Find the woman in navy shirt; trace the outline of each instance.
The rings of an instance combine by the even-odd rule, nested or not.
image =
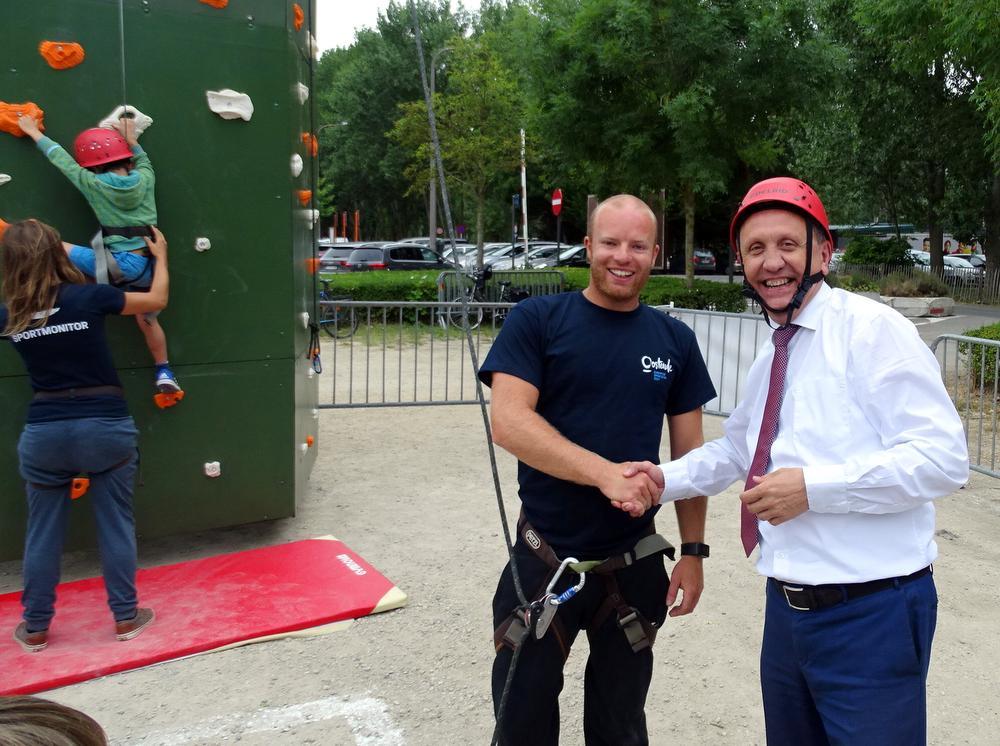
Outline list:
[[[154,278],[149,292],[125,292],[107,285],[87,284],[84,275],[69,262],[58,231],[34,219],[9,225],[0,242],[2,257],[0,335],[10,340],[24,361],[34,393],[18,446],[20,473],[26,484],[28,515],[24,560],[23,620],[13,634],[23,649],[33,652],[46,648],[60,574],[60,560],[70,502],[70,488],[74,478],[84,473],[91,480],[87,496],[92,505],[97,528],[103,575],[119,641],[134,638],[154,619],[153,610],[139,607],[135,588],[136,544],[132,506],[133,483],[138,461],[137,436],[106,339],[104,317],[109,314],[133,315],[163,310],[168,300],[167,244],[161,232],[154,228],[154,239],[145,239],[155,260]]]

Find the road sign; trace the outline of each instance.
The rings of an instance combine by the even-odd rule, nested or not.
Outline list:
[[[551,198],[552,210],[553,215],[559,216],[561,209],[562,199],[563,195],[561,189],[558,188],[553,191]]]

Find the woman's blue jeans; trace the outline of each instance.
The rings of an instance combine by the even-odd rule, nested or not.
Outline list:
[[[18,444],[20,472],[26,483],[28,519],[23,568],[24,584],[22,603],[28,631],[46,630],[55,612],[56,587],[60,578],[61,557],[71,500],[69,492],[72,479],[80,475],[90,476],[90,488],[82,499],[91,503],[97,529],[102,569],[110,608],[116,621],[132,618],[136,610],[136,542],[132,504],[133,484],[138,462],[137,430],[131,417],[119,418],[86,418],[26,424]]]

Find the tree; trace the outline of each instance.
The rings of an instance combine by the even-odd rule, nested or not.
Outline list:
[[[319,110],[320,172],[331,186],[333,203],[342,209],[361,209],[365,234],[372,238],[400,237],[421,223],[426,209],[418,193],[407,194],[405,181],[400,177],[410,154],[396,142],[386,137],[398,115],[398,104],[417,99],[422,93],[409,9],[405,2],[391,2],[379,16],[376,28],[359,31],[352,47],[326,52],[318,64],[316,82]],[[417,6],[425,47],[435,50],[468,27],[464,13],[453,13],[447,0],[418,0]]]
[[[646,195],[665,187],[684,211],[686,271],[692,283],[696,207],[745,187],[751,172],[769,171],[778,167],[781,146],[776,138],[782,118],[813,103],[820,95],[816,74],[826,65],[827,49],[815,29],[805,0],[786,0],[776,3],[710,3],[688,0],[538,0],[539,18],[532,72],[532,128],[547,145],[546,168],[560,174],[560,180],[586,183],[588,190],[606,194],[623,191]]]
[[[492,187],[518,166],[520,157],[519,130],[524,117],[518,104],[516,83],[512,75],[484,40],[455,38],[451,44],[447,93],[435,93],[434,108],[445,174],[452,182],[468,192],[475,203],[478,262],[482,265],[486,203]],[[400,115],[391,132],[391,137],[405,148],[410,157],[405,172],[411,183],[410,193],[418,193],[427,182],[429,157],[431,152],[428,118],[424,101],[420,100],[401,105]]]

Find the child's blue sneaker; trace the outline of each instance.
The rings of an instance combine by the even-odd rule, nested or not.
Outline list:
[[[179,384],[170,368],[166,366],[159,366],[157,370],[155,381],[156,388],[162,393],[174,393],[182,391]]]

